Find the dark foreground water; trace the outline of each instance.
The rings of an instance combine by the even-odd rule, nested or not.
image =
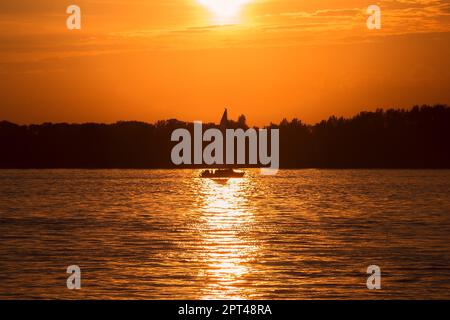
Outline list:
[[[281,171],[276,177],[261,177],[258,170],[248,171],[247,178],[220,182],[198,178],[199,171],[189,170],[167,171],[118,170],[92,171],[86,170],[0,171],[0,298],[47,298],[82,299],[86,298],[207,299],[264,299],[371,298],[450,298],[450,171],[356,170],[303,170]],[[368,265],[379,265],[382,273],[382,290],[370,292],[366,286]],[[70,265],[80,265],[82,289],[74,292],[66,288],[66,268]]]

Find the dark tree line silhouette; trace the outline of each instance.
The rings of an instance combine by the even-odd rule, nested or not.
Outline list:
[[[280,163],[283,168],[450,168],[450,107],[443,105],[416,107],[409,110],[392,109],[385,111],[380,109],[375,112],[362,112],[349,119],[332,117],[314,125],[307,125],[296,119],[289,121],[285,119],[279,124],[272,124],[266,128],[278,128],[280,132]],[[0,122],[0,168],[174,168],[170,157],[172,148],[175,144],[170,138],[173,131],[178,128],[186,128],[192,132],[194,124],[175,120],[167,120],[150,124],[139,122],[118,122],[114,124],[70,124],[64,123],[56,124],[46,123],[39,125],[18,125],[5,121]],[[238,121],[229,121],[229,128],[247,128],[245,116],[241,116]],[[204,125],[204,129],[218,126],[211,123]]]

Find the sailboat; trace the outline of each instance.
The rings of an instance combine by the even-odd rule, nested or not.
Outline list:
[[[202,171],[200,175],[201,178],[220,179],[240,178],[244,177],[245,173],[245,172],[241,171],[237,171],[231,168],[223,168],[225,169],[206,170]],[[228,111],[226,107],[225,110],[220,122],[220,130],[221,130],[224,137],[227,136],[225,135],[228,123]]]

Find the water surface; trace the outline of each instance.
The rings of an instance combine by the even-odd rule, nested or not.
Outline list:
[[[0,298],[130,299],[313,299],[450,298],[450,171],[376,170],[285,170],[274,176],[260,176],[257,170],[247,171],[247,178],[219,182],[198,178],[199,171],[194,170],[0,170]],[[71,291],[66,288],[66,268],[70,265],[80,265],[82,272],[82,291]],[[368,265],[379,265],[382,271],[382,291],[369,291],[366,286]]]

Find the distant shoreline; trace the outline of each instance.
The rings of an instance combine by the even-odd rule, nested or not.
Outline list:
[[[280,130],[280,169],[450,169],[450,107],[445,105],[435,106],[416,106],[409,110],[400,109],[380,110],[373,112],[362,112],[351,118],[338,118],[334,116],[315,125],[305,125],[300,119],[284,120],[278,124],[271,124],[265,128]],[[170,157],[172,149],[175,143],[171,141],[171,134],[175,129],[182,128],[190,131],[194,129],[192,123],[172,119],[151,124],[140,122],[118,122],[110,125],[90,123],[84,124],[47,123],[40,125],[19,125],[4,121],[0,122],[0,169],[160,169],[213,168],[218,166],[174,166]],[[238,121],[229,120],[226,127],[248,129],[246,118],[242,115]],[[216,123],[204,124],[205,129],[217,127]],[[234,168],[248,168],[256,166],[238,165]]]

